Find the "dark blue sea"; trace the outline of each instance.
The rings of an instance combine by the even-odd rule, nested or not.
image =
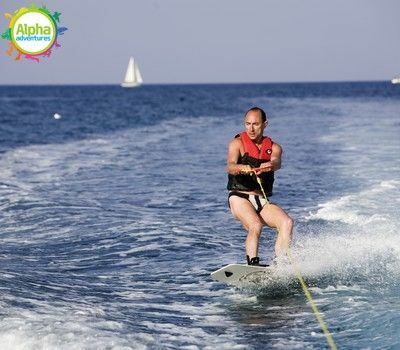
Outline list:
[[[244,246],[245,234],[239,223],[232,218],[226,204],[226,147],[231,138],[243,129],[243,112],[254,105],[267,110],[269,125],[265,132],[283,147],[283,168],[277,172],[273,201],[281,205],[295,220],[292,254],[339,349],[400,349],[400,86],[384,82],[343,83],[200,85],[155,85],[126,90],[116,86],[0,86],[0,349],[327,349],[328,345],[290,265],[281,267],[280,278],[272,284],[252,289],[237,289],[214,282],[210,277],[211,272],[229,263],[245,261]],[[261,261],[267,262],[272,258],[275,231],[264,229],[260,250]]]

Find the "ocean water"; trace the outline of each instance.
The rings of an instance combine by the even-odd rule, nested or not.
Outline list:
[[[295,220],[292,254],[305,279],[339,349],[400,349],[400,195],[400,87],[386,82],[358,83],[207,85],[163,85],[126,89],[115,86],[0,86],[0,349],[322,349],[329,348],[289,264],[279,267],[278,280],[256,289],[236,289],[211,281],[210,272],[228,263],[244,261],[244,231],[231,216],[226,204],[225,160],[227,143],[242,127],[242,113],[255,104],[266,109],[270,122],[266,133],[284,148],[283,167],[277,174],[273,201],[279,203]],[[260,248],[261,259],[267,262],[272,256],[274,232],[265,228]],[[60,113],[61,119],[53,119],[54,113]]]

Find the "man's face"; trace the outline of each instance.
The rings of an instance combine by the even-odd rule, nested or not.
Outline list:
[[[262,122],[262,117],[260,112],[256,111],[249,111],[245,117],[244,123],[245,125],[245,131],[252,141],[259,141],[259,139],[263,136],[263,132],[267,124],[266,122]]]

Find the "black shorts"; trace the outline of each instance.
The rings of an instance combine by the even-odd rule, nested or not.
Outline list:
[[[252,205],[255,209],[257,213],[260,213],[263,208],[266,204],[269,204],[269,200],[264,198],[262,195],[258,195],[248,194],[236,191],[230,191],[228,195],[228,207],[230,208],[229,198],[232,196],[237,196],[241,198],[247,199]]]

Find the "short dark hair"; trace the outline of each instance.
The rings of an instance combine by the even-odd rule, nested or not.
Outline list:
[[[245,116],[246,118],[246,116],[250,111],[259,112],[260,112],[262,118],[262,122],[266,122],[267,119],[266,114],[264,110],[258,107],[254,107],[250,108],[250,109],[246,111]]]

